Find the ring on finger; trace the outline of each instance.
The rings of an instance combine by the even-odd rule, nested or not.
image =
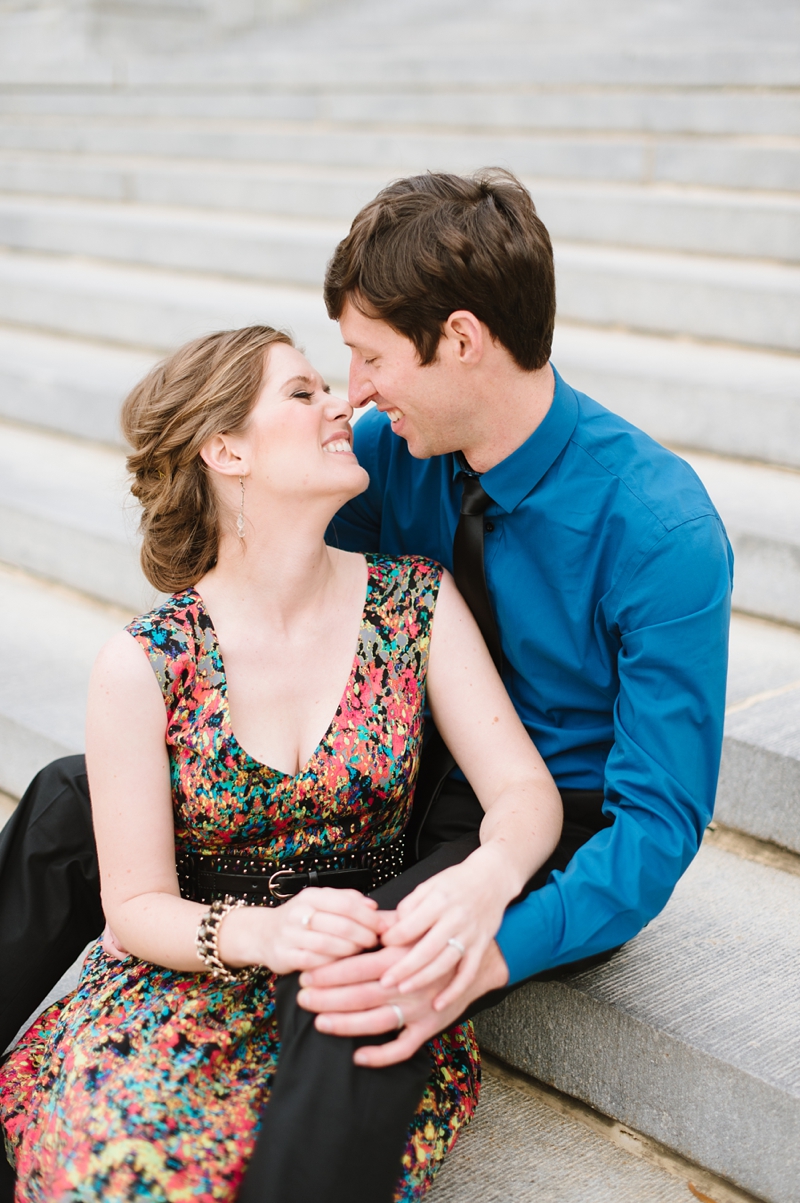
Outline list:
[[[402,1009],[398,1004],[391,1003],[390,1005],[395,1014],[397,1022],[396,1023],[396,1029],[402,1029],[405,1025],[405,1021]]]
[[[302,916],[301,921],[301,925],[305,928],[309,928],[310,924],[315,912],[312,910],[307,912]]]
[[[466,950],[464,945],[455,937],[451,937],[447,942],[448,945],[454,947],[462,958],[465,954]]]

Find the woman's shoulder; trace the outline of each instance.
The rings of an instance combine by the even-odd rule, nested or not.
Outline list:
[[[199,596],[192,588],[169,596],[160,604],[149,611],[133,619],[125,628],[128,633],[141,642],[150,640],[164,648],[174,642],[181,646],[185,646],[187,638],[193,636],[203,625],[204,614]]]
[[[137,617],[124,629],[144,649],[159,680],[162,690],[171,689],[175,681],[185,676],[187,667],[196,665],[205,650],[205,646],[213,635],[213,629],[198,594],[192,588],[172,595],[155,608]]]
[[[381,553],[366,553],[365,557],[370,568],[370,574],[374,581],[381,581],[388,590],[406,590],[413,594],[422,591],[432,591],[435,599],[445,570],[440,563],[430,558],[417,555],[408,555],[400,556]]]

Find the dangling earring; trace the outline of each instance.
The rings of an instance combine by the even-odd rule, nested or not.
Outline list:
[[[241,489],[241,502],[240,511],[237,518],[236,525],[238,535],[240,539],[244,539],[245,535],[244,508],[244,496],[245,492],[244,483],[244,478],[240,476],[239,481]]]

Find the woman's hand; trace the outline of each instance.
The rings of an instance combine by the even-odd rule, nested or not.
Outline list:
[[[234,968],[250,964],[261,964],[278,974],[312,969],[375,946],[387,923],[386,913],[378,911],[377,903],[356,891],[309,887],[278,908],[242,908],[229,913],[221,925],[219,933],[219,951],[222,962]]]
[[[497,848],[484,845],[462,863],[442,871],[420,885],[397,906],[394,922],[383,935],[383,943],[388,947],[414,945],[380,979],[384,988],[396,987],[401,995],[421,990],[458,968],[452,980],[433,1002],[436,1012],[445,1009],[472,984],[487,950],[500,927],[505,909],[510,901],[508,878]]]

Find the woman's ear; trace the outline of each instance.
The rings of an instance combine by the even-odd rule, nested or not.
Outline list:
[[[199,453],[201,458],[211,470],[226,476],[239,476],[248,474],[249,469],[243,457],[234,445],[234,440],[228,435],[221,433],[213,436],[202,446]]]

